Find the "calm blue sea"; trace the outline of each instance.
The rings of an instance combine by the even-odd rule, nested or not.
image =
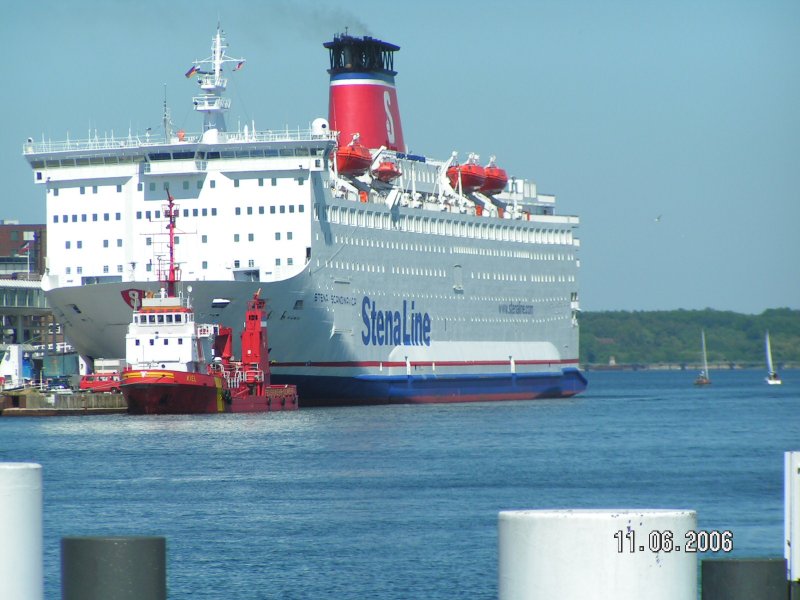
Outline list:
[[[69,535],[162,535],[167,538],[169,598],[174,599],[408,599],[497,598],[497,512],[508,509],[561,508],[676,508],[697,510],[699,529],[733,530],[735,557],[783,556],[783,452],[800,448],[800,371],[785,371],[783,387],[766,387],[762,371],[712,371],[713,385],[699,390],[692,385],[695,372],[590,372],[588,392],[571,400],[476,404],[307,409],[285,414],[184,417],[73,417],[0,419],[0,461],[33,461],[44,465],[46,598],[60,599],[60,538]]]

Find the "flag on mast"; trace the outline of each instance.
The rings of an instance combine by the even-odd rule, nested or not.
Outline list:
[[[185,74],[186,79],[191,77],[197,73],[199,69],[196,65],[193,65]]]

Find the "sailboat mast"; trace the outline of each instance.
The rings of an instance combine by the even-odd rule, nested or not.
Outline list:
[[[703,359],[703,366],[706,376],[708,376],[708,366],[707,361],[706,344],[705,339],[704,330],[701,330],[702,347]]]

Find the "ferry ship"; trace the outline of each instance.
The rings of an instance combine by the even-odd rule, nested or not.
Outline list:
[[[195,61],[185,75],[199,84],[193,107],[204,117],[201,132],[174,131],[165,105],[163,133],[52,142],[27,139],[22,151],[46,197],[48,260],[42,287],[68,339],[87,360],[124,356],[126,327],[144,297],[159,290],[158,274],[168,255],[163,240],[166,195],[175,197],[183,228],[176,236],[183,285],[191,285],[196,319],[239,329],[249,300],[260,287],[267,302],[272,381],[296,384],[305,406],[355,404],[484,401],[572,396],[584,390],[587,382],[578,368],[578,217],[555,214],[555,197],[538,193],[533,181],[508,176],[494,157],[485,167],[475,155],[440,160],[408,152],[403,136],[393,62],[398,46],[367,36],[338,35],[323,45],[330,58],[328,119],[316,118],[303,130],[257,130],[254,123],[231,132],[224,119],[231,103],[225,92],[229,77],[244,76],[244,59],[231,57],[223,32],[217,27],[209,58]]]

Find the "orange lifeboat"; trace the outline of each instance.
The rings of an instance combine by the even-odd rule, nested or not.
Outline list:
[[[481,192],[487,195],[493,195],[503,191],[509,179],[505,170],[496,166],[494,157],[492,157],[489,163],[485,168],[485,180],[483,184],[480,188]]]
[[[368,170],[372,160],[371,154],[367,148],[358,142],[358,134],[355,134],[352,141],[348,145],[340,147],[334,151],[336,164],[336,169],[339,174],[354,176],[362,175]]]
[[[402,174],[398,166],[395,162],[387,160],[388,161],[382,161],[371,173],[379,180],[387,183],[397,178]]]
[[[477,163],[477,158],[472,154],[466,163],[459,165],[452,165],[447,170],[447,175],[450,181],[452,187],[456,190],[460,188],[463,193],[469,193],[480,189],[484,184],[486,176],[484,167]]]

